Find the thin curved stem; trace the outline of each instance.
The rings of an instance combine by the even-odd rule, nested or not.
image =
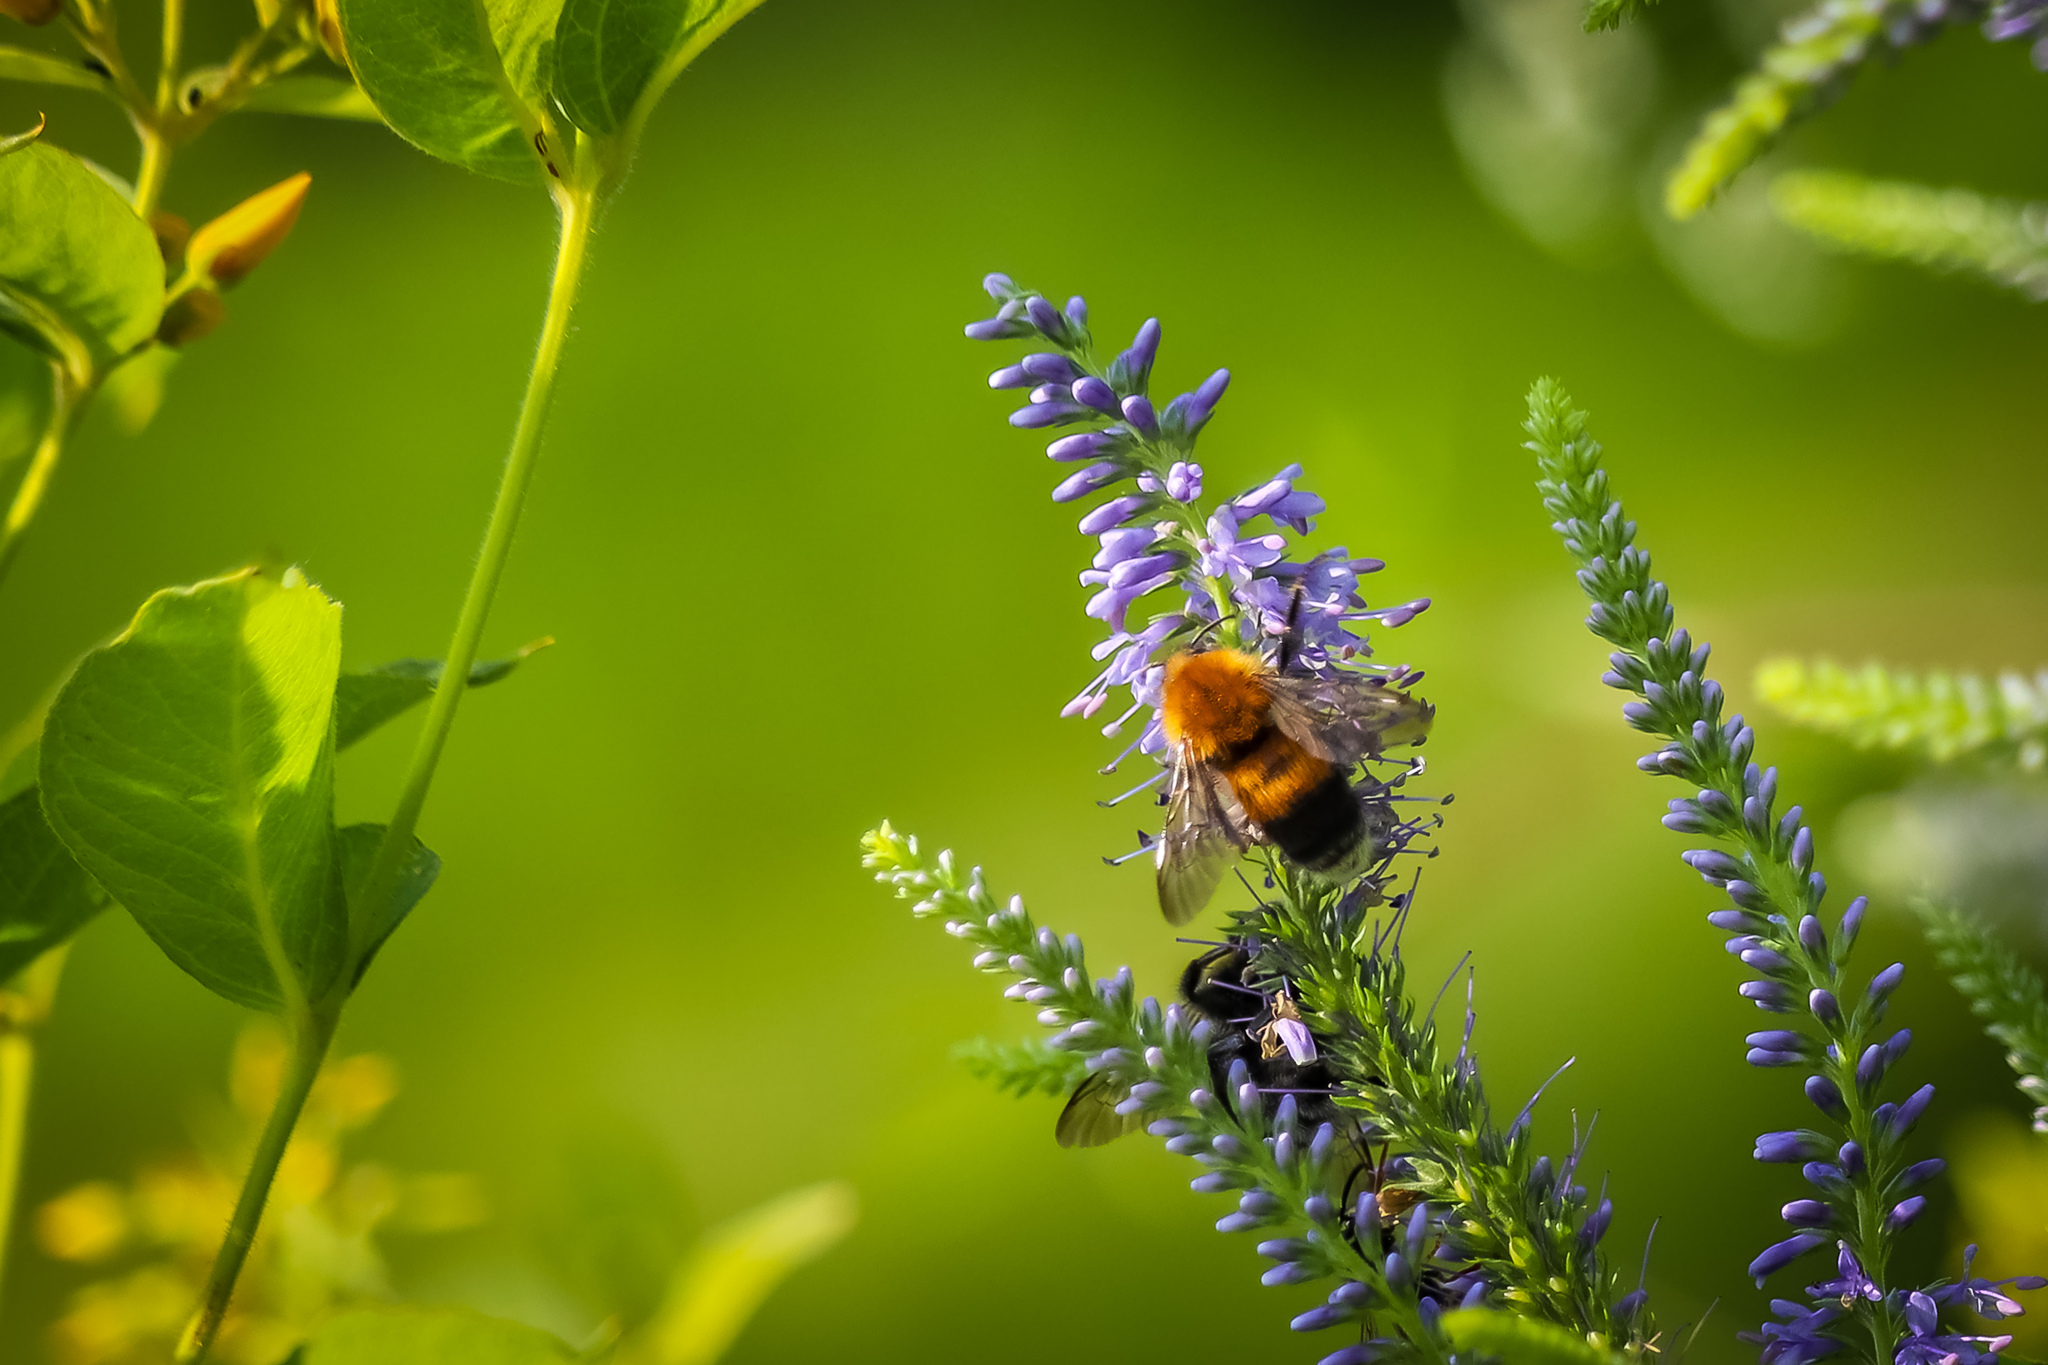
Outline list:
[[[359,903],[365,907],[380,905],[393,893],[472,667],[534,473],[564,343],[581,278],[596,196],[588,187],[561,189],[561,232],[547,310],[509,454],[483,544],[448,647],[441,680],[434,693],[396,807],[382,839]],[[353,944],[357,958],[365,944]]]
[[[158,209],[169,170],[172,153],[171,139],[155,125],[138,121],[136,126],[141,148],[141,155],[136,178],[134,206],[138,215],[147,222]]]
[[[336,1011],[331,1009],[303,1016],[293,1027],[292,1057],[279,1094],[256,1147],[225,1236],[208,1277],[201,1303],[181,1338],[174,1359],[177,1365],[197,1365],[204,1361],[226,1315],[240,1273],[254,1241],[275,1175],[323,1062],[334,1032]]]
[[[20,550],[22,542],[43,501],[50,482],[60,461],[71,426],[76,403],[69,380],[53,366],[52,408],[46,428],[0,524],[0,583],[4,580]]]

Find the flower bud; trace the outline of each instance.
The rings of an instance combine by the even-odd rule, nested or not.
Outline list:
[[[295,223],[310,184],[310,175],[302,172],[255,195],[193,232],[186,254],[188,268],[224,288],[236,284],[284,240]]]
[[[41,26],[47,24],[57,17],[62,9],[62,0],[0,0],[0,14],[31,26]]]
[[[184,291],[171,300],[163,313],[157,333],[157,340],[167,346],[182,347],[202,338],[216,329],[225,318],[225,306],[217,293],[208,288],[192,288]]]

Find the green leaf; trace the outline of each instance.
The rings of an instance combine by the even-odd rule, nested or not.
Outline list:
[[[502,21],[479,0],[338,0],[339,16],[349,57],[362,88],[387,123],[404,138],[432,155],[478,172],[518,183],[539,184],[545,175],[532,141],[540,126],[538,116],[517,94],[493,33],[501,25],[515,35],[527,27],[514,15]],[[510,0],[498,0],[502,11]]]
[[[1442,1326],[1455,1348],[1497,1358],[1509,1365],[1627,1365],[1628,1357],[1596,1346],[1564,1327],[1551,1322],[1490,1309],[1457,1309],[1443,1314]]]
[[[1934,670],[1921,674],[1871,663],[1852,671],[1824,659],[1807,662],[1790,657],[1768,660],[1756,673],[1757,690],[1770,705],[1808,728],[1840,737],[1859,747],[1914,752],[1940,763],[1988,750],[2000,750],[2031,771],[2048,763],[2048,669],[2030,678],[2010,670],[1991,679],[1975,674]]]
[[[2048,995],[2040,978],[1989,927],[1973,917],[1950,908],[1921,903],[1915,906],[1939,965],[1984,1024],[1986,1033],[2007,1049],[2006,1061],[2015,1074],[2017,1087],[2037,1106],[2034,1117],[2035,1131],[2048,1132]]]
[[[45,813],[75,857],[135,918],[179,966],[229,1000],[264,1009],[299,1008],[319,998],[338,977],[347,948],[346,910],[335,881],[332,818],[333,703],[340,648],[340,608],[292,570],[275,582],[248,572],[154,595],[120,637],[86,656],[53,703],[43,735],[39,770]]]
[[[0,159],[0,326],[66,363],[76,378],[105,360],[132,350],[155,333],[164,297],[163,265],[153,234],[116,190],[76,157],[40,143]]]
[[[0,81],[48,84],[106,92],[110,88],[105,80],[76,61],[10,45],[0,45]]]
[[[47,118],[40,114],[35,125],[22,133],[0,136],[0,158],[34,144],[47,128]]]
[[[48,424],[52,397],[52,372],[49,357],[22,344],[14,337],[0,332],[0,471],[13,461],[29,454],[39,442]]]
[[[1089,1077],[1088,1058],[1078,1052],[1050,1047],[1042,1038],[1032,1037],[1006,1043],[982,1037],[956,1044],[951,1053],[976,1078],[992,1082],[999,1091],[1011,1092],[1022,1098],[1036,1092],[1065,1097]]]
[[[762,0],[565,0],[554,39],[554,92],[564,111],[577,126],[592,135],[607,135],[640,120],[693,58]]]
[[[94,406],[107,412],[115,426],[125,435],[136,436],[146,429],[160,410],[166,395],[168,376],[184,352],[175,347],[155,344],[119,363],[105,375],[94,394]]]
[[[382,123],[382,118],[368,96],[353,81],[318,75],[294,75],[277,79],[256,87],[237,106],[240,110]]]
[[[1770,186],[1771,204],[1781,219],[1838,248],[1879,257],[1908,260],[1943,271],[1968,271],[2015,290],[2036,302],[2048,300],[2048,212],[2043,206],[1991,198],[1960,188],[1939,188],[1830,171],[1795,171],[1779,175]]]
[[[408,658],[389,662],[364,671],[343,673],[338,680],[336,696],[337,749],[346,749],[432,695],[444,669],[443,661]],[[550,637],[527,645],[508,658],[476,662],[469,672],[469,687],[476,688],[495,683],[510,675],[529,655],[554,643]]]
[[[524,1325],[462,1309],[395,1308],[351,1310],[327,1319],[294,1358],[303,1365],[566,1365],[577,1358],[567,1346],[549,1334]]]
[[[387,826],[372,823],[352,825],[336,831],[336,851],[349,908],[352,942],[361,945],[352,970],[351,989],[361,979],[379,949],[434,884],[442,865],[440,858],[415,838],[410,855],[402,867],[390,901],[382,908],[360,905],[360,889],[367,879]]]
[[[82,869],[47,824],[35,789],[29,788],[0,803],[0,980],[11,978],[45,952],[67,940],[107,905],[105,893]]]
[[[851,1231],[858,1218],[858,1202],[851,1187],[842,1182],[827,1182],[791,1191],[709,1232],[691,1260],[677,1272],[668,1300],[648,1330],[643,1356],[659,1365],[710,1365],[722,1355],[765,1300],[791,1272],[822,1254]]]

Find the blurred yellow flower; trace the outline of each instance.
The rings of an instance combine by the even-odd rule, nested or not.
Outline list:
[[[1979,1245],[1976,1273],[1994,1279],[2013,1274],[2032,1273],[2048,1262],[2048,1140],[2030,1131],[2020,1120],[2002,1112],[1982,1111],[1959,1128],[1950,1142],[1953,1177],[1967,1239]],[[2026,1316],[2006,1321],[1998,1330],[2011,1332],[2022,1354],[2032,1355],[2048,1345],[2048,1313],[2029,1312]]]
[[[378,1232],[443,1233],[477,1226],[489,1213],[476,1179],[462,1174],[398,1175],[375,1163],[347,1161],[341,1146],[345,1135],[373,1121],[398,1093],[397,1072],[382,1056],[360,1054],[333,1060],[323,1069],[280,1167],[266,1216],[212,1357],[223,1365],[274,1365],[322,1318],[343,1307],[392,1297],[375,1237]],[[246,1029],[236,1043],[228,1077],[229,1103],[208,1126],[199,1151],[144,1164],[126,1186],[103,1180],[86,1182],[43,1204],[35,1216],[35,1239],[48,1256],[74,1264],[118,1264],[116,1272],[79,1288],[48,1334],[52,1357],[62,1365],[169,1365],[173,1346],[195,1304],[236,1195],[236,1181],[281,1083],[287,1051],[276,1026],[262,1020]]]

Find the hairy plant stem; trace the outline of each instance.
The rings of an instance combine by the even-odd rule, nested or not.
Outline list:
[[[182,1335],[174,1359],[176,1365],[197,1365],[204,1361],[226,1315],[240,1273],[255,1238],[275,1175],[331,1043],[339,1008],[338,1001],[308,1012],[292,1024],[292,1055],[281,1089],[256,1147],[225,1236],[207,1279],[200,1305]]]
[[[597,195],[587,182],[557,190],[561,229],[547,309],[509,453],[479,556],[446,653],[441,683],[435,690],[396,805],[363,888],[362,906],[377,906],[393,894],[475,658],[533,477],[563,347],[581,278]]]
[[[38,512],[61,457],[79,406],[72,382],[61,366],[53,367],[52,406],[47,425],[0,525],[0,582],[4,580],[20,550],[26,532]]]

